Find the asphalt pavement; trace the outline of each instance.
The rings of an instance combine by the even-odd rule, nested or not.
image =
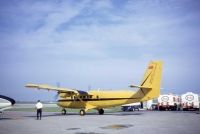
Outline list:
[[[128,112],[106,113],[103,115],[98,115],[98,113],[91,113],[81,116],[77,113],[67,113],[69,114],[64,116],[59,113],[47,112],[43,113],[43,117],[42,120],[36,120],[35,113],[36,112],[5,111],[3,116],[0,120],[0,134],[62,134],[114,134],[112,133],[119,134],[167,134],[171,133],[176,134],[199,134],[200,130],[200,116],[199,112],[193,111],[189,111],[185,112],[181,111],[142,111]]]

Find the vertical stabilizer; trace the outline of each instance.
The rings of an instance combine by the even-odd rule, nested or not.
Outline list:
[[[154,61],[150,62],[147,68],[142,81],[140,86],[134,86],[134,85],[130,87],[135,87],[139,88],[138,95],[139,93],[142,98],[142,101],[147,100],[148,100],[158,97],[160,94],[161,77],[162,73],[162,61]]]

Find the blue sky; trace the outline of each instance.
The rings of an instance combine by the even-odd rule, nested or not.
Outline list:
[[[51,85],[55,85],[59,82],[61,86],[65,87],[74,88],[87,91],[89,86],[93,89],[101,88],[104,89],[123,89],[128,87],[131,83],[139,84],[149,60],[163,60],[164,64],[163,71],[162,88],[162,93],[172,93],[181,94],[190,91],[200,93],[199,71],[200,61],[200,48],[199,44],[200,40],[200,2],[196,0],[99,0],[95,1],[91,0],[57,0],[53,1],[25,0],[0,0],[0,87],[0,93],[12,97],[17,100],[53,100],[53,96],[57,93],[27,89],[23,86],[27,83],[46,83]]]

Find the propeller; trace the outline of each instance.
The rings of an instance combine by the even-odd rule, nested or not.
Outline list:
[[[58,100],[59,96],[59,92],[58,91],[54,97],[54,100]]]
[[[92,90],[91,89],[91,85],[89,83],[88,87],[88,91]]]
[[[59,94],[60,94],[58,91],[54,97],[54,100],[57,100],[59,98]],[[60,83],[58,81],[56,85],[58,87],[60,87]]]

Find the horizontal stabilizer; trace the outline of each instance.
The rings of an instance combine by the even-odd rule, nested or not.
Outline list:
[[[146,89],[153,89],[151,87],[147,87],[136,85],[130,85],[131,88],[135,88]]]

